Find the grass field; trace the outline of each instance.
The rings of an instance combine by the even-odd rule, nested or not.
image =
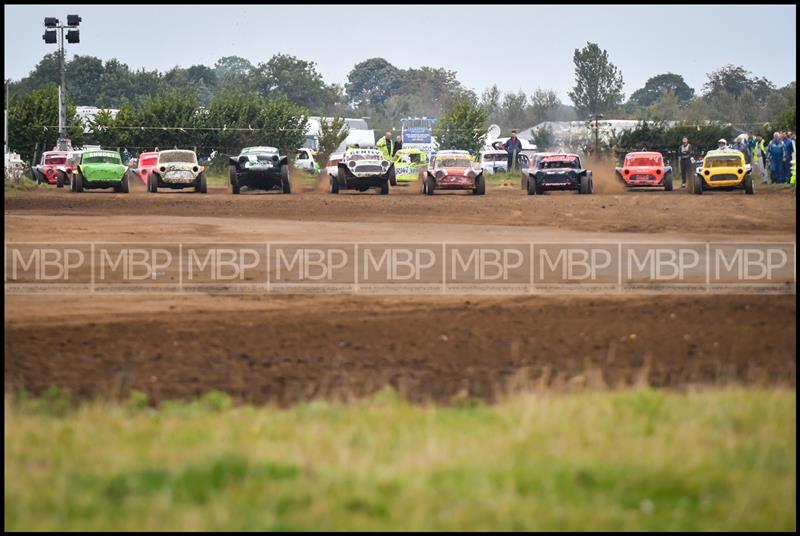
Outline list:
[[[351,405],[312,403],[285,409],[231,405],[226,396],[215,392],[191,403],[167,403],[153,410],[141,396],[133,396],[128,404],[89,403],[73,408],[56,392],[37,400],[7,396],[5,406],[5,530],[246,530],[301,529],[360,530],[374,529],[493,530],[794,530],[796,526],[796,392],[792,390],[722,389],[689,393],[642,390],[516,396],[496,405],[429,407],[406,404],[389,390]]]

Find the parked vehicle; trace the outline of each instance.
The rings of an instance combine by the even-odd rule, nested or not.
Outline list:
[[[630,152],[625,156],[622,167],[615,168],[617,176],[621,179],[626,187],[662,187],[667,191],[673,191],[673,184],[672,167],[665,164],[662,154],[657,152]]]
[[[257,147],[247,147],[241,150],[239,157],[230,157],[229,175],[230,187],[232,194],[239,194],[242,187],[267,191],[278,189],[283,194],[291,194],[291,187],[288,166],[288,157],[280,155],[277,147],[259,146]]]
[[[298,169],[304,170],[311,173],[320,173],[320,168],[316,160],[316,151],[308,148],[299,148],[297,150],[293,166]]]
[[[207,178],[203,167],[198,164],[196,153],[190,150],[166,150],[157,153],[157,161],[155,167],[149,175],[147,184],[148,192],[156,193],[159,187],[175,189],[194,188],[195,192],[207,194]]]
[[[433,195],[437,189],[448,190],[470,190],[476,195],[485,195],[485,182],[483,171],[473,161],[469,151],[451,150],[437,152],[432,160],[423,183],[422,194]]]
[[[746,163],[744,155],[739,150],[729,149],[710,151],[704,156],[702,166],[696,168],[696,173],[692,182],[692,193],[700,195],[706,190],[719,190],[728,191],[741,189],[748,195],[755,194],[751,165]]]

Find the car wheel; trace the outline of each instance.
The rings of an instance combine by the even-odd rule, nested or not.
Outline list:
[[[84,190],[84,178],[82,174],[83,173],[78,173],[75,178],[74,182],[75,184],[74,191],[78,193],[83,192]]]
[[[339,184],[337,179],[331,175],[330,176],[330,193],[334,194],[338,194],[339,192]]]
[[[57,188],[63,188],[65,184],[65,173],[59,171],[57,174]]]
[[[753,195],[754,193],[754,183],[752,177],[753,176],[749,174],[745,176],[744,181],[744,190],[747,195]]]
[[[288,165],[281,165],[281,190],[283,194],[291,194],[291,185],[289,176]]]
[[[38,170],[34,169],[30,169],[33,176],[33,178],[37,185],[42,183],[41,176]]]
[[[427,178],[423,178],[421,182],[422,187],[421,189],[421,193],[424,195],[428,194],[427,193]]]
[[[590,189],[589,179],[588,175],[584,174],[580,179],[579,194],[587,194],[591,193],[589,187]]]
[[[475,185],[473,189],[474,195],[485,195],[485,180],[482,173],[476,177],[475,181]]]
[[[122,178],[120,185],[119,191],[122,193],[129,193],[130,188],[129,179],[129,175],[127,171],[126,171]]]
[[[380,189],[379,191],[380,195],[388,195],[389,193],[389,180],[387,179],[381,184]]]
[[[426,178],[427,184],[426,191],[427,195],[434,195],[436,183],[435,185],[435,179],[431,176],[430,175]]]
[[[535,179],[529,178],[527,182],[527,191],[528,195],[535,195],[539,193],[539,192],[537,188]]]
[[[148,176],[147,189],[149,193],[156,193],[157,191],[157,178],[155,174],[156,173],[150,173]]]
[[[664,187],[665,191],[673,191],[673,177],[671,172],[670,172],[665,175],[664,182]]]
[[[529,190],[529,183],[530,179],[528,174],[524,172],[523,172],[519,175],[521,175],[521,189],[524,190]]]
[[[701,176],[695,175],[693,182],[692,189],[692,193],[699,195],[703,195],[703,180]]]
[[[194,190],[199,193],[206,194],[207,192],[207,178],[205,173],[201,172],[198,176],[197,184]]]
[[[230,190],[232,194],[238,195],[240,192],[240,186],[238,180],[236,169],[234,166],[231,166],[229,170],[229,178]]]
[[[389,184],[391,184],[391,186],[397,186],[396,174],[394,166],[392,165],[389,170],[388,173],[389,177],[388,178]]]

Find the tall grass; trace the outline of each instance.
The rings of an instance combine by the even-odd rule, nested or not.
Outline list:
[[[56,391],[39,400],[5,399],[5,529],[10,530],[275,530],[279,529],[390,530],[793,530],[796,526],[796,391],[735,389],[682,394],[647,390],[549,395],[519,395],[492,406],[468,403],[461,406],[435,407],[409,405],[390,390],[353,404],[308,403],[287,409],[231,405],[227,397],[217,392],[191,403],[166,403],[154,410],[140,394],[125,404],[90,403],[76,408],[64,406]]]

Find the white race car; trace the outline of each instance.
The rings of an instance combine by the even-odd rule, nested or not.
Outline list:
[[[159,187],[175,189],[194,188],[196,192],[207,193],[207,179],[203,167],[198,164],[196,153],[190,150],[166,150],[158,153],[158,160],[148,178],[147,185],[148,192],[156,193]]]
[[[348,149],[343,155],[341,160],[338,164],[336,175],[330,174],[330,193],[338,193],[342,189],[351,189],[363,192],[371,188],[377,188],[382,196],[389,193],[389,183],[395,181],[395,172],[394,163],[384,158],[383,154],[377,149]]]

